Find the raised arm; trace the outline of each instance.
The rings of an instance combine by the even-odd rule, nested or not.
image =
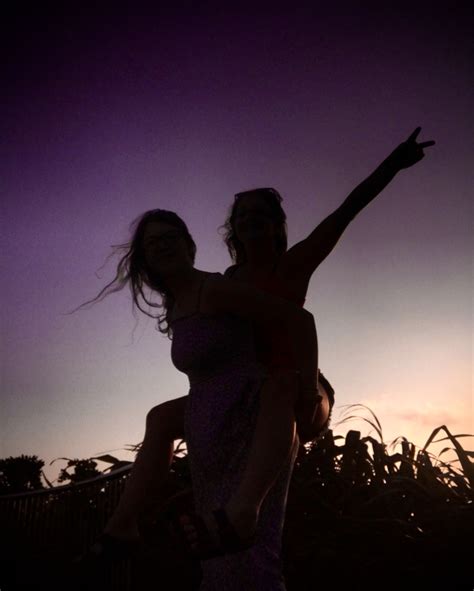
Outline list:
[[[318,225],[308,237],[291,248],[287,253],[285,259],[285,265],[294,272],[310,276],[333,249],[346,228],[359,212],[369,204],[389,183],[400,170],[413,166],[424,157],[423,149],[435,144],[434,140],[417,143],[416,138],[422,128],[418,126],[406,141],[402,143],[377,167],[373,173],[355,188],[338,208]]]

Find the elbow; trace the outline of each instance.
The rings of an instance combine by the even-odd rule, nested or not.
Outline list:
[[[302,316],[306,324],[310,325],[315,327],[315,322],[313,314],[307,310],[303,308],[301,308]]]
[[[313,314],[305,310],[305,314],[304,318],[305,328],[308,335],[308,339],[315,345],[317,346],[317,333],[315,320]]]
[[[315,333],[316,335],[316,326],[313,314],[303,308],[297,308],[293,317],[292,321],[298,324],[302,328]]]
[[[314,336],[315,341],[317,341],[317,333],[315,320],[313,314],[307,312],[306,321],[306,323],[308,327],[308,329]]]

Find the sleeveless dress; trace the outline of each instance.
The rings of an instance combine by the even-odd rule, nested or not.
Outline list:
[[[259,409],[259,393],[266,376],[264,367],[257,361],[252,323],[234,315],[207,315],[199,312],[175,320],[171,325],[173,332],[171,355],[175,367],[189,376],[190,388],[186,404],[184,422],[196,511],[201,514],[226,505],[241,479],[246,466]],[[256,543],[247,550],[201,562],[202,578],[200,591],[285,591],[280,554],[285,509],[290,479],[298,448],[297,438],[292,452],[262,505],[256,533]]]

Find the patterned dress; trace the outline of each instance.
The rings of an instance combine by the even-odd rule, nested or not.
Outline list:
[[[185,429],[196,510],[200,515],[226,505],[241,479],[246,465],[259,408],[259,392],[265,377],[265,369],[256,359],[252,323],[234,315],[211,316],[198,312],[189,316],[179,318],[173,322],[172,360],[177,369],[188,375],[190,387],[185,414]],[[202,561],[201,565],[203,575],[200,591],[285,591],[280,558],[282,533],[288,489],[297,449],[296,441],[293,452],[281,471],[277,480],[262,505],[257,529],[256,542],[250,549],[233,554]]]

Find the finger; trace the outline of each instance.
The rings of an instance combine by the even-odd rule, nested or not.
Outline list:
[[[421,130],[421,127],[417,127],[414,131],[409,137],[407,141],[409,142],[414,141],[419,134]]]
[[[420,148],[423,148],[428,147],[434,145],[435,145],[435,141],[428,141],[426,142],[425,142],[418,144]]]

